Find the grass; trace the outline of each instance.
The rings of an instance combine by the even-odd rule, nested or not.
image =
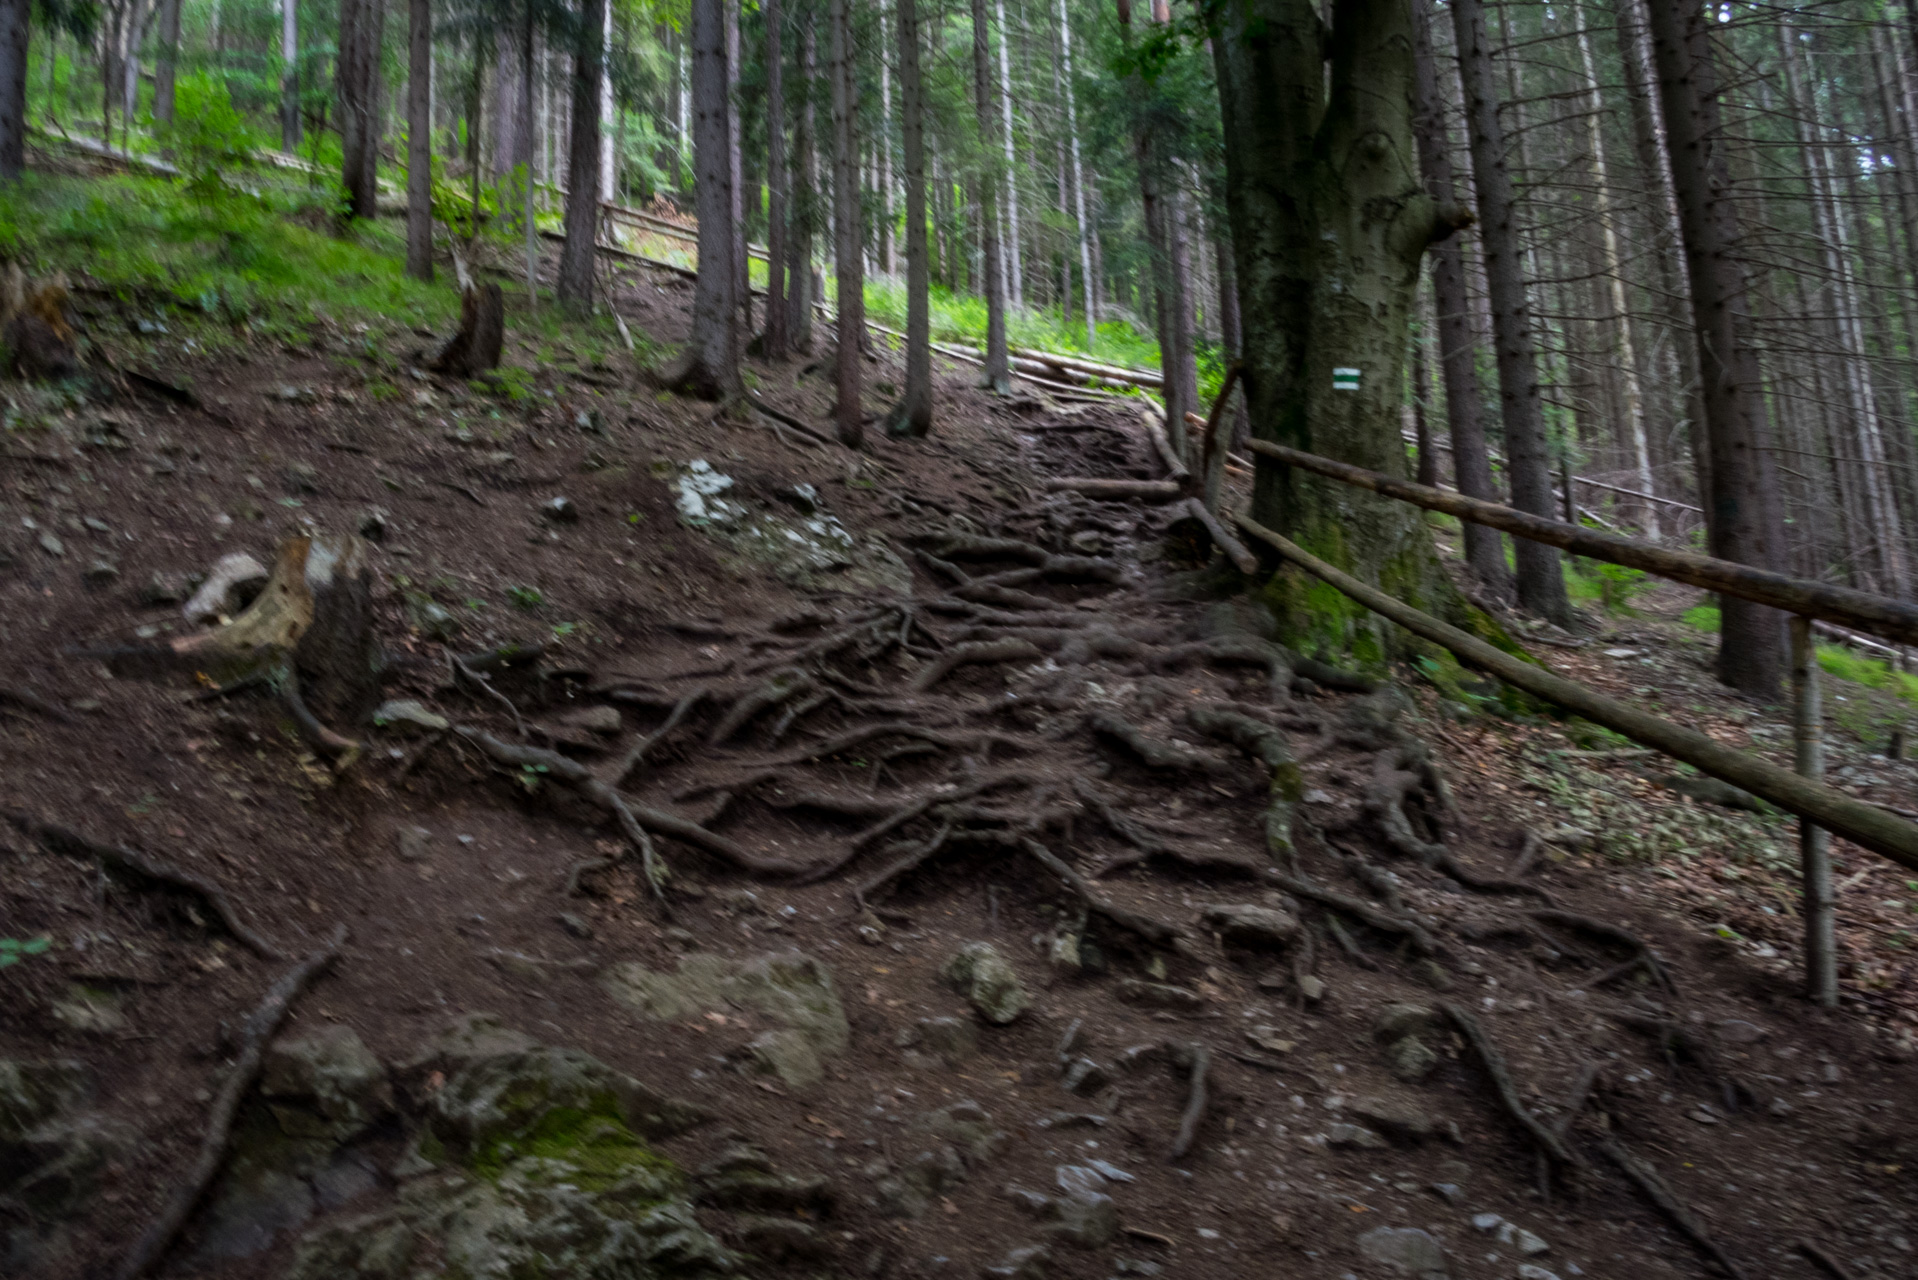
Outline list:
[[[1008,339],[1011,346],[1035,348],[1062,354],[1086,354],[1085,323],[1068,323],[1057,308],[1022,308],[1008,312]],[[931,330],[934,340],[984,346],[988,314],[985,299],[935,286],[930,291]],[[1097,341],[1088,358],[1124,366],[1155,369],[1161,364],[1158,344],[1123,322],[1109,321],[1097,326]],[[868,280],[865,290],[868,317],[901,331],[906,323],[907,291],[903,283],[890,280]]]

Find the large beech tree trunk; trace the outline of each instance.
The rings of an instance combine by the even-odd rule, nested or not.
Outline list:
[[[1254,435],[1398,476],[1407,470],[1399,418],[1411,308],[1421,259],[1432,237],[1446,229],[1415,168],[1411,113],[1415,36],[1407,0],[1338,0],[1329,41],[1312,0],[1246,0],[1225,6],[1212,40],[1223,114],[1228,202],[1244,333],[1246,390]],[[1443,573],[1420,512],[1260,459],[1254,491],[1254,517],[1399,598],[1473,626],[1473,616]],[[1274,583],[1290,607],[1281,614],[1294,639],[1377,663],[1403,645],[1387,625],[1288,569]],[[1341,389],[1352,380],[1334,370],[1358,369],[1357,390]]]
[[[1466,104],[1468,128],[1498,372],[1508,471],[1514,507],[1540,516],[1554,515],[1554,489],[1529,301],[1523,277],[1513,186],[1506,162],[1507,143],[1499,114],[1499,99],[1481,0],[1453,0],[1451,6]],[[1521,606],[1564,627],[1574,623],[1557,550],[1521,539],[1515,547],[1517,597]]]
[[[409,70],[407,94],[408,148],[407,275],[425,281],[433,280],[432,237],[432,79],[433,57],[431,0],[409,0]]]
[[[1453,449],[1455,480],[1461,494],[1487,501],[1498,501],[1482,414],[1483,405],[1462,246],[1456,236],[1440,239],[1429,251],[1439,346],[1439,362],[1446,391],[1446,411]],[[1443,209],[1458,205],[1450,144],[1444,128],[1443,101],[1431,41],[1429,0],[1414,0],[1417,45],[1415,126],[1422,174],[1428,191]],[[1483,587],[1496,598],[1509,599],[1513,587],[1500,536],[1495,530],[1467,522],[1462,528],[1466,563]]]
[[[976,117],[983,147],[978,180],[979,199],[978,224],[981,246],[983,284],[988,313],[987,343],[981,384],[1002,395],[1011,391],[1010,365],[1006,324],[1006,286],[998,224],[998,164],[995,113],[992,108],[993,87],[985,0],[971,0],[972,43]]]
[[[929,292],[930,272],[926,201],[926,166],[924,142],[924,98],[917,0],[897,0],[901,93],[901,119],[905,184],[905,242],[908,298],[905,389],[884,424],[889,435],[923,439],[932,429]]]
[[[1745,289],[1738,257],[1740,234],[1732,202],[1717,99],[1716,73],[1705,9],[1675,0],[1650,0],[1648,7],[1652,47],[1692,301],[1701,376],[1709,468],[1703,495],[1712,555],[1761,568],[1773,568],[1782,540],[1775,509],[1765,490],[1763,396],[1757,355],[1751,344]],[[1785,618],[1778,611],[1721,595],[1721,635],[1716,674],[1725,684],[1755,696],[1776,700],[1786,665]]]
[[[838,439],[849,447],[858,447],[863,440],[861,348],[864,328],[862,226],[856,126],[856,96],[849,0],[831,0],[829,15],[831,106],[833,133],[833,188],[837,318],[835,367],[837,398],[835,413]]]
[[[692,0],[688,25],[695,180],[695,212],[698,222],[698,266],[690,339],[680,358],[661,378],[667,386],[709,399],[730,400],[744,394],[738,367],[737,315],[734,300],[733,238],[730,231],[730,102],[726,64],[723,0]]]
[[[600,204],[598,194],[601,159],[601,117],[602,85],[606,70],[604,62],[604,17],[608,0],[585,0],[583,19],[575,46],[569,134],[565,236],[558,270],[557,293],[560,305],[575,315],[589,315],[593,306]]]

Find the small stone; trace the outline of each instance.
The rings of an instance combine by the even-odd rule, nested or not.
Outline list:
[[[1517,1280],[1560,1280],[1556,1274],[1535,1264],[1520,1264],[1517,1270]]]
[[[1550,1246],[1538,1235],[1528,1230],[1511,1224],[1506,1224],[1511,1228],[1509,1235],[1503,1228],[1498,1235],[1501,1242],[1512,1244],[1525,1256],[1535,1256],[1549,1251]]]
[[[559,721],[564,725],[604,736],[616,736],[623,731],[623,723],[620,713],[616,708],[602,704],[577,709],[560,716]]]
[[[1390,1099],[1375,1097],[1348,1098],[1345,1104],[1346,1111],[1391,1137],[1403,1140],[1414,1141],[1440,1134],[1456,1135],[1456,1126],[1448,1121],[1441,1121],[1413,1107]]]
[[[68,1029],[90,1034],[109,1035],[126,1029],[127,1021],[120,1009],[120,1001],[110,992],[75,984],[68,988],[66,995],[50,1003],[48,1011],[54,1020]]]
[[[1286,947],[1296,935],[1300,927],[1297,919],[1289,913],[1275,908],[1240,904],[1226,904],[1209,907],[1201,915],[1204,923],[1219,933],[1223,942],[1229,946],[1273,949]]]
[[[119,577],[118,567],[110,561],[102,559],[96,559],[89,564],[83,575],[85,582],[90,586],[97,588],[109,585]]]
[[[1380,1042],[1389,1042],[1406,1036],[1433,1032],[1443,1028],[1445,1018],[1429,1006],[1409,1004],[1388,1004],[1382,1008],[1374,1023],[1374,1035]]]
[[[1168,984],[1147,982],[1131,978],[1122,978],[1118,985],[1117,994],[1120,999],[1132,1003],[1177,1010],[1191,1011],[1204,1008],[1204,998],[1188,988]]]
[[[1095,530],[1086,529],[1075,532],[1067,540],[1075,550],[1085,554],[1096,554],[1105,549],[1106,541],[1104,535]]]
[[[1482,1232],[1489,1233],[1497,1229],[1505,1221],[1500,1214],[1487,1212],[1473,1215],[1470,1221],[1473,1227]]]
[[[287,384],[278,387],[269,393],[270,398],[287,404],[308,404],[317,402],[317,393],[310,387]]]
[[[155,572],[141,589],[138,595],[138,603],[147,606],[160,606],[183,603],[190,596],[191,588],[184,574]]]
[[[1362,1126],[1346,1123],[1338,1123],[1328,1126],[1323,1136],[1327,1146],[1340,1148],[1383,1149],[1389,1144],[1380,1135]]]
[[[270,577],[266,567],[246,553],[236,552],[223,557],[216,563],[182,611],[187,621],[196,626],[213,624],[239,613],[259,595]]]
[[[1385,1052],[1386,1064],[1393,1075],[1402,1081],[1413,1084],[1422,1082],[1439,1063],[1438,1055],[1417,1036],[1409,1035],[1390,1043]]]
[[[577,914],[566,912],[559,912],[555,918],[568,935],[584,940],[592,939],[596,934],[588,922]]]
[[[1062,1080],[1062,1087],[1072,1094],[1092,1094],[1111,1082],[1111,1072],[1102,1064],[1088,1057],[1079,1057],[1069,1065]]]
[[[319,492],[319,471],[313,464],[305,462],[292,462],[283,469],[283,478],[289,493],[313,495]]]
[[[540,512],[543,517],[556,524],[570,524],[577,523],[579,519],[579,510],[572,500],[563,496],[557,496],[541,505]]]
[[[791,1261],[824,1262],[833,1257],[832,1241],[815,1226],[797,1219],[757,1214],[741,1214],[734,1221],[734,1235],[741,1248],[755,1257],[774,1263]]]
[[[401,860],[409,862],[419,862],[425,860],[430,851],[431,832],[426,828],[419,826],[401,826],[396,833],[397,852]]]
[[[1114,1268],[1115,1273],[1121,1276],[1132,1276],[1155,1277],[1163,1274],[1165,1268],[1159,1263],[1140,1259],[1120,1258],[1115,1261]]]
[[[1051,1260],[1049,1251],[1043,1246],[1033,1245],[1014,1249],[1007,1253],[999,1264],[983,1268],[981,1274],[989,1280],[1044,1280],[1046,1269]]]
[[[1428,957],[1415,963],[1413,967],[1413,975],[1425,985],[1437,991],[1448,992],[1454,988],[1454,980],[1444,965]]]
[[[1282,1054],[1289,1053],[1296,1047],[1296,1041],[1284,1037],[1278,1028],[1261,1025],[1247,1030],[1246,1037],[1253,1045],[1269,1052]]]
[[[1328,989],[1325,981],[1314,975],[1305,974],[1298,977],[1298,987],[1303,998],[1309,1003],[1317,1003],[1323,999]]]
[[[1786,1099],[1782,1097],[1775,1097],[1769,1102],[1767,1110],[1773,1117],[1784,1118],[1795,1114],[1795,1107]]]
[[[461,620],[451,611],[427,597],[415,595],[408,598],[407,609],[412,624],[428,639],[443,642],[451,641],[458,636],[463,627]]]
[[[451,726],[448,719],[430,710],[417,700],[403,699],[384,702],[372,713],[375,725],[402,733],[413,732],[443,732]]]
[[[1719,1037],[1729,1043],[1740,1044],[1755,1044],[1767,1036],[1766,1030],[1748,1021],[1737,1019],[1726,1019],[1718,1024],[1717,1030]]]
[[[1357,1241],[1360,1251],[1368,1257],[1401,1273],[1425,1280],[1431,1277],[1442,1277],[1447,1274],[1444,1250],[1437,1240],[1425,1231],[1414,1228],[1379,1227],[1360,1235]]]
[[[1103,1128],[1110,1120],[1107,1116],[1089,1113],[1060,1111],[1052,1113],[1038,1121],[1038,1127],[1045,1129]]]
[[[990,943],[976,941],[965,944],[948,962],[943,971],[945,980],[967,997],[985,1020],[995,1025],[1005,1025],[1017,1019],[1031,1004],[1031,999],[1011,964]]]
[[[50,531],[45,531],[40,534],[38,542],[42,549],[54,557],[62,557],[66,554],[63,542],[54,534]]]
[[[1430,1190],[1449,1202],[1455,1204],[1459,1203],[1463,1197],[1463,1190],[1459,1184],[1446,1182],[1435,1182],[1430,1185]]]
[[[774,490],[774,496],[792,507],[803,515],[815,515],[821,506],[820,494],[812,484],[799,483]]]

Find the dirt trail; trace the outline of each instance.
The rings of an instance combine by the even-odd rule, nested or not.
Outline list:
[[[237,1198],[238,1170],[192,1216],[160,1275],[279,1276],[327,1225],[381,1212],[424,1183],[419,1122],[451,1075],[419,1054],[454,1018],[484,1011],[540,1044],[576,1049],[713,1117],[657,1142],[683,1168],[715,1170],[747,1140],[796,1191],[750,1203],[702,1174],[698,1220],[758,1275],[1047,1276],[1701,1276],[1715,1247],[1748,1277],[1821,1275],[1802,1239],[1858,1277],[1913,1274],[1913,1073],[1855,1018],[1805,1008],[1786,967],[1704,932],[1647,868],[1598,857],[1498,752],[1497,726],[1440,720],[1433,697],[1360,681],[1276,647],[1262,605],[1220,593],[1159,509],[1040,492],[1047,476],[1156,477],[1154,454],[1127,410],[986,398],[948,369],[935,439],[856,455],[644,391],[625,370],[553,360],[521,404],[423,380],[370,389],[335,332],[301,353],[238,349],[211,364],[174,353],[215,413],[142,402],[75,408],[0,460],[0,687],[30,696],[0,706],[0,809],[159,857],[223,888],[237,917],[288,956],[347,926],[345,951],[293,1008],[288,1037],[350,1028],[393,1088],[295,1192]],[[0,971],[0,1063],[75,1059],[101,1139],[83,1176],[0,1194],[1,1268],[46,1277],[90,1275],[123,1254],[188,1168],[243,1018],[284,967],[234,938],[204,898],[112,869],[30,827],[0,824],[0,937],[50,936],[54,948]],[[237,549],[268,562],[279,535],[302,525],[378,538],[386,698],[418,704],[358,732],[369,749],[343,776],[305,751],[273,702],[178,671],[138,675],[74,653],[179,634],[182,577]],[[683,324],[684,286],[666,274],[625,277],[626,310],[662,339]],[[755,371],[768,401],[819,421],[827,389],[806,365]],[[0,1111],[0,1189],[76,1145],[11,1134]],[[242,1113],[242,1139],[275,1116],[258,1098]],[[622,828],[602,796],[618,795],[644,836]]]

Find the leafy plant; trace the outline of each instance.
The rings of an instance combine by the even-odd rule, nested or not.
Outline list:
[[[516,607],[529,612],[537,610],[544,604],[543,593],[536,588],[527,586],[512,586],[507,589],[507,595]]]
[[[9,967],[19,962],[25,957],[43,954],[51,948],[51,940],[46,934],[26,940],[9,937],[0,937],[0,970]]]
[[[175,87],[175,119],[159,126],[159,138],[173,157],[189,192],[204,203],[214,203],[229,194],[226,173],[252,166],[255,152],[250,128],[231,102],[226,81],[200,71],[180,77]]]

